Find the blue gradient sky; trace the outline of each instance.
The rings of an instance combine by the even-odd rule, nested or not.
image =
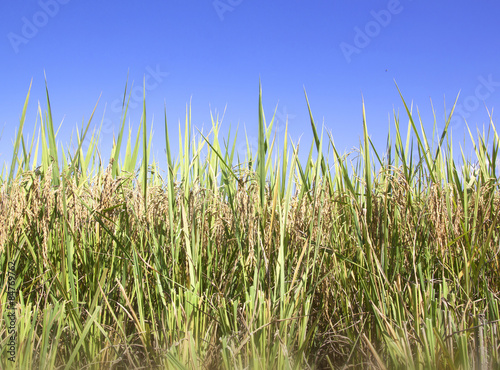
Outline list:
[[[193,126],[210,128],[210,111],[221,114],[227,106],[221,133],[239,125],[238,149],[245,148],[244,130],[245,126],[252,145],[257,146],[259,77],[262,82],[264,107],[268,121],[278,103],[277,117],[281,135],[288,114],[290,135],[295,142],[301,137],[301,158],[307,156],[312,139],[304,93],[306,88],[316,122],[330,129],[340,152],[358,146],[362,130],[362,95],[365,102],[369,133],[380,151],[384,150],[392,109],[399,110],[404,126],[407,121],[394,81],[398,84],[406,100],[418,106],[426,129],[432,134],[433,121],[430,98],[434,105],[438,127],[444,127],[444,102],[449,109],[460,91],[460,110],[452,122],[454,138],[464,140],[464,116],[472,127],[489,122],[485,105],[490,109],[500,103],[500,21],[500,3],[493,1],[472,2],[468,1],[440,2],[402,0],[380,1],[284,0],[264,1],[237,0],[199,1],[177,0],[153,1],[11,0],[2,2],[0,16],[0,162],[10,162],[15,133],[31,78],[33,85],[24,135],[32,134],[37,114],[37,104],[46,109],[44,79],[46,73],[55,125],[63,121],[58,141],[67,144],[76,125],[89,118],[98,97],[102,95],[92,127],[103,124],[100,147],[104,157],[108,156],[114,132],[119,128],[120,111],[117,107],[122,98],[128,70],[135,87],[129,118],[135,132],[140,122],[143,78],[147,77],[147,125],[154,128],[153,149],[158,159],[163,159],[164,147],[163,110],[166,103],[170,134],[177,135],[178,120],[184,121],[186,103],[192,101]],[[177,147],[175,135],[172,146]]]

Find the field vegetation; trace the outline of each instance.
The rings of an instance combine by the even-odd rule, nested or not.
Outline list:
[[[236,137],[219,138],[220,121],[212,119],[212,129],[208,135],[192,130],[189,107],[178,138],[179,150],[174,158],[165,113],[165,147],[167,166],[164,173],[150,153],[152,135],[148,132],[145,99],[138,135],[125,128],[129,95],[125,86],[122,119],[109,161],[103,162],[96,144],[100,132],[89,131],[92,118],[79,130],[73,147],[58,147],[48,93],[46,113],[39,108],[39,121],[29,142],[23,134],[29,92],[25,102],[10,163],[0,179],[0,268],[7,277],[10,262],[15,262],[17,330],[15,364],[8,360],[7,278],[0,288],[0,367],[4,369],[100,368],[183,368],[294,369],[321,368],[466,369],[476,366],[500,367],[499,302],[500,280],[500,202],[498,156],[500,140],[492,119],[486,132],[469,133],[475,156],[456,164],[448,116],[442,132],[425,133],[420,117],[405,103],[404,121],[394,114],[395,133],[388,133],[385,152],[377,151],[370,139],[363,105],[363,135],[357,153],[339,154],[332,135],[318,129],[310,109],[310,125],[314,137],[306,164],[298,160],[299,145],[287,137],[281,149],[277,147],[272,120],[266,120],[259,92],[258,118],[259,128],[257,152],[236,153]],[[90,138],[90,147],[83,149],[84,138]]]

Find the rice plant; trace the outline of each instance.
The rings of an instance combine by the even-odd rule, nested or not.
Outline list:
[[[29,90],[22,113],[9,169],[0,179],[0,268],[5,273],[0,298],[0,361],[2,369],[27,368],[140,368],[275,369],[332,368],[459,369],[500,367],[499,319],[500,261],[500,198],[497,161],[500,141],[492,119],[487,134],[469,132],[476,158],[466,158],[462,151],[463,167],[456,163],[448,116],[443,131],[429,137],[420,118],[404,103],[408,120],[406,142],[398,114],[394,116],[395,134],[388,133],[384,154],[372,144],[362,103],[364,133],[357,153],[340,154],[331,133],[317,127],[307,99],[313,138],[305,165],[298,159],[299,145],[289,138],[287,125],[283,147],[277,148],[273,127],[274,119],[266,120],[259,89],[257,152],[236,153],[237,138],[219,138],[221,122],[213,116],[211,133],[194,135],[188,106],[183,130],[179,126],[179,155],[172,156],[168,124],[165,112],[165,147],[167,166],[163,173],[150,153],[145,98],[137,135],[125,130],[129,97],[125,88],[121,127],[108,162],[103,162],[96,144],[99,133],[89,131],[92,118],[77,131],[76,148],[57,147],[48,91],[45,112],[38,108],[39,135],[27,142],[23,133]],[[11,312],[16,317],[15,351],[9,354]],[[82,143],[89,135],[91,146],[84,150]],[[15,294],[10,294],[9,281],[15,281]],[[123,145],[126,155],[120,159]]]

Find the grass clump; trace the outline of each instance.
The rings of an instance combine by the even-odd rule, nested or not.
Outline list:
[[[145,106],[137,137],[128,134],[125,160],[119,160],[128,105],[124,98],[122,124],[108,163],[102,164],[93,134],[87,151],[82,148],[90,123],[78,133],[77,148],[73,152],[57,150],[47,91],[47,114],[40,113],[41,135],[27,147],[23,134],[27,97],[20,124],[9,174],[0,179],[0,267],[7,275],[9,262],[15,262],[17,335],[15,365],[7,359],[7,282],[2,287],[0,314],[1,368],[294,368],[335,368],[350,367],[418,369],[429,368],[466,369],[475,366],[500,367],[498,331],[500,274],[499,252],[500,232],[500,195],[496,163],[500,141],[492,121],[493,139],[479,133],[473,142],[478,170],[456,169],[448,119],[439,141],[429,144],[422,125],[419,133],[410,110],[406,146],[401,139],[399,119],[395,116],[396,136],[394,141],[389,133],[385,155],[381,158],[369,139],[363,105],[364,135],[357,157],[338,154],[331,134],[327,139],[318,132],[311,112],[310,121],[314,138],[305,167],[298,161],[298,145],[287,139],[279,152],[272,136],[273,119],[267,124],[259,95],[259,138],[257,154],[248,149],[243,161],[235,151],[236,139],[222,147],[218,137],[220,122],[213,120],[210,135],[191,136],[190,111],[186,115],[184,134],[179,134],[179,158],[172,159],[166,116],[165,137],[168,168],[163,176],[149,154]]]

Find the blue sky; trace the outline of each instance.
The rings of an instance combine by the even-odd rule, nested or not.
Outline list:
[[[238,148],[245,148],[244,128],[252,145],[257,146],[258,118],[258,86],[261,79],[266,119],[270,119],[277,103],[278,132],[283,136],[284,121],[288,115],[290,135],[294,142],[301,138],[302,159],[308,154],[312,138],[304,92],[305,86],[316,122],[332,132],[337,147],[342,152],[358,146],[362,130],[362,96],[365,102],[369,133],[378,149],[383,152],[393,109],[399,110],[403,126],[407,121],[394,81],[398,84],[406,100],[418,106],[426,129],[432,134],[433,121],[430,98],[436,110],[438,127],[444,127],[444,104],[450,108],[460,90],[459,110],[452,122],[454,138],[463,140],[466,119],[471,127],[489,122],[485,105],[490,109],[500,103],[500,22],[500,3],[494,1],[472,2],[468,1],[440,2],[409,0],[372,1],[292,0],[257,1],[243,0],[192,1],[184,0],[144,1],[44,0],[10,1],[0,4],[0,133],[0,163],[10,162],[15,133],[31,79],[33,83],[24,135],[32,134],[36,119],[38,102],[46,109],[44,79],[46,73],[55,125],[63,121],[58,141],[67,144],[75,127],[88,119],[98,98],[102,94],[92,126],[103,124],[100,147],[104,156],[108,155],[112,140],[120,125],[119,107],[129,70],[129,84],[134,82],[130,122],[135,131],[140,122],[143,78],[147,79],[147,124],[154,129],[153,152],[163,160],[164,147],[163,110],[166,103],[170,134],[177,135],[178,120],[184,121],[186,103],[192,102],[192,123],[199,128],[210,128],[210,112],[222,114],[227,106],[222,126],[222,135],[239,124]]]

